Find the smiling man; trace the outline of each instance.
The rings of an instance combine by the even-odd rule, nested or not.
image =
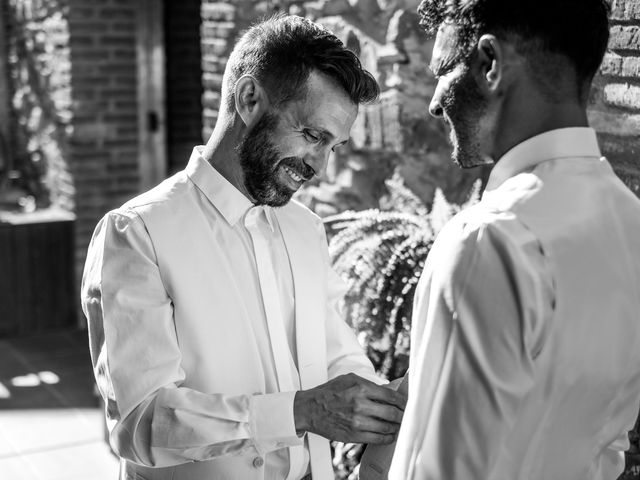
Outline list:
[[[323,171],[332,150],[346,143],[360,103],[375,99],[379,91],[374,79],[333,34],[316,24],[298,17],[279,16],[254,26],[241,37],[227,63],[217,124],[206,147],[196,147],[185,170],[105,216],[99,223],[89,249],[82,285],[82,303],[89,325],[91,354],[98,386],[105,401],[111,444],[121,458],[121,478],[200,480],[207,479],[333,479],[328,439],[372,443],[391,443],[399,427],[405,397],[381,385],[349,327],[340,320],[335,307],[344,289],[330,267],[324,231],[320,219],[290,198],[305,182]]]
[[[615,480],[623,470],[628,431],[633,427],[640,402],[640,201],[619,181],[607,160],[601,157],[595,132],[588,125],[586,108],[592,80],[607,48],[609,4],[603,0],[423,0],[419,11],[426,31],[436,35],[430,67],[438,80],[429,111],[450,126],[454,160],[464,168],[495,162],[481,202],[456,216],[440,233],[431,250],[415,294],[409,374],[409,398],[389,476],[392,480]]]

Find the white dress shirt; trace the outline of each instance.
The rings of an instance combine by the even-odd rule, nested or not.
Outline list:
[[[349,371],[380,383],[349,327],[339,317],[336,308],[345,286],[330,268],[322,221],[295,201],[280,209],[256,207],[202,158],[196,148],[185,170],[105,216],[97,226],[88,253],[82,285],[83,308],[88,319],[92,358],[97,381],[107,404],[107,420],[112,444],[123,460],[123,477],[153,479],[298,479],[316,464],[314,479],[325,480],[331,471],[328,442],[312,433],[298,438],[293,422],[293,401],[296,390],[309,388]],[[265,273],[270,283],[262,281]]]
[[[628,442],[627,432],[633,427],[640,401],[640,202],[623,184],[600,154],[594,131],[585,127],[551,131],[527,140],[509,151],[495,166],[481,202],[456,216],[440,233],[430,253],[415,295],[410,361],[409,397],[389,477],[394,480],[615,480],[622,471]]]

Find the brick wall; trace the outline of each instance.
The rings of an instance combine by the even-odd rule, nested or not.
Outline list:
[[[72,72],[73,116],[69,156],[76,187],[76,279],[80,278],[90,236],[99,218],[110,209],[119,205],[139,192],[137,92],[136,35],[136,21],[137,9],[133,0],[69,0],[69,23]]]
[[[636,0],[613,0],[612,5],[613,11],[610,43],[609,48],[594,84],[589,112],[590,122],[598,132],[603,152],[611,162],[617,173],[635,194],[640,195],[640,2]]]
[[[165,2],[165,26],[167,103],[166,107],[168,156],[168,172],[172,173],[183,168],[186,164],[194,145],[202,143],[202,97],[203,93],[202,80],[200,33],[201,27],[201,0],[181,0],[180,2],[170,1]]]
[[[245,29],[261,15],[265,14],[270,8],[266,2],[259,2],[252,0],[202,0],[201,12],[202,20],[201,35],[202,67],[203,73],[202,80],[204,91],[202,96],[203,118],[202,138],[206,143],[214,128],[220,103],[220,92],[222,84],[222,78],[228,57],[239,33]]]

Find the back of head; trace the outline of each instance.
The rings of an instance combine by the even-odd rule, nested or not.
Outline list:
[[[449,22],[459,26],[464,54],[470,54],[473,47],[481,35],[489,34],[514,43],[518,52],[528,59],[533,76],[537,75],[543,83],[547,81],[552,87],[554,70],[558,68],[557,60],[569,64],[574,70],[579,94],[583,96],[584,91],[590,84],[602,60],[608,43],[610,6],[607,0],[423,0],[418,10],[421,17],[421,24],[429,34],[434,34],[442,22]]]
[[[251,75],[265,88],[270,99],[276,106],[290,100],[304,97],[306,80],[313,69],[332,78],[345,92],[356,105],[377,99],[379,88],[373,76],[363,68],[358,58],[352,51],[348,50],[338,38],[323,26],[298,16],[276,15],[251,27],[239,40],[229,58],[225,72],[222,93],[223,102],[228,111],[233,111],[234,99],[234,87],[238,79],[245,75]]]

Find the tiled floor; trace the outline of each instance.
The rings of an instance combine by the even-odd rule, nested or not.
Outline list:
[[[0,478],[10,480],[117,480],[118,462],[110,452],[103,438],[102,414],[93,391],[93,378],[87,344],[87,334],[83,331],[67,331],[13,339],[0,339]]]

